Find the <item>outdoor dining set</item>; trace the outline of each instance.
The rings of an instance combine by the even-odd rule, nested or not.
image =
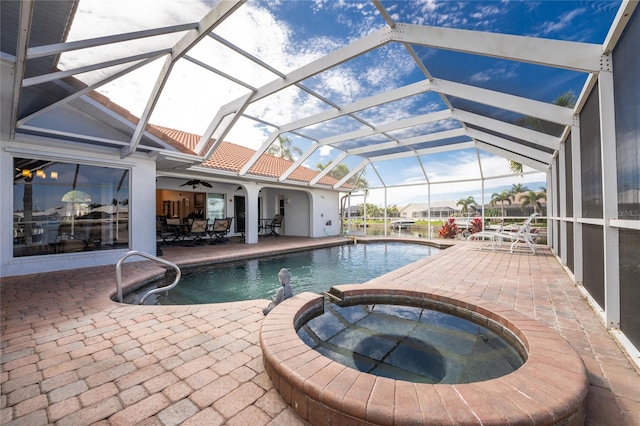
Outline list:
[[[234,218],[232,217],[208,219],[196,218],[185,218],[181,220],[178,218],[169,218],[160,215],[156,217],[156,228],[158,240],[161,245],[174,244],[191,245],[204,244],[207,240],[209,244],[224,243],[229,241],[228,235]],[[258,224],[258,231],[263,235],[268,235],[279,236],[277,229],[282,227],[283,215],[277,215],[271,219],[261,219]],[[241,233],[240,242],[244,242],[245,233],[243,224],[238,224],[237,231]]]

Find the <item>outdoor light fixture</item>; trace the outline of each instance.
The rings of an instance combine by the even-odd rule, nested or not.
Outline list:
[[[40,178],[46,178],[46,173],[42,170],[37,170],[36,172],[36,176]]]
[[[28,178],[32,177],[32,174],[30,170],[26,169],[22,169],[22,176]]]
[[[53,171],[53,172],[50,173],[50,177],[53,179],[58,179],[58,172]]]

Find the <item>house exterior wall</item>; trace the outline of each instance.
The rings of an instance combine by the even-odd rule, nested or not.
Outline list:
[[[331,191],[316,191],[307,193],[311,200],[312,211],[311,216],[312,232],[310,236],[315,238],[329,236],[336,236],[340,234],[339,193]]]
[[[129,249],[155,254],[156,245],[155,232],[155,191],[149,191],[148,187],[155,187],[155,177],[156,173],[155,162],[147,159],[132,156],[123,160],[114,153],[84,150],[80,154],[77,147],[64,146],[46,141],[20,138],[10,142],[3,139],[0,143],[0,193],[7,194],[0,205],[0,268],[0,276],[12,276],[102,265],[114,264],[128,250],[122,249],[53,254],[40,256],[13,257],[13,230],[11,225],[13,221],[13,157],[24,157],[38,159],[51,159],[56,161],[124,168],[128,168],[130,177],[129,212]]]

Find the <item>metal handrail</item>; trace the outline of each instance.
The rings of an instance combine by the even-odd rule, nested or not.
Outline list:
[[[176,277],[173,283],[169,286],[153,289],[143,295],[138,304],[142,304],[147,297],[153,294],[163,292],[167,292],[175,287],[178,283],[181,277],[181,270],[176,264],[140,251],[129,251],[121,258],[120,258],[116,264],[116,284],[117,298],[120,303],[123,303],[122,284],[122,279],[121,266],[125,259],[135,255],[147,258],[148,259],[153,260],[171,267],[176,270]]]

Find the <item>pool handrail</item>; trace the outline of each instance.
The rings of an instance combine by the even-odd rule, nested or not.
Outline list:
[[[176,277],[173,283],[168,286],[153,289],[143,295],[137,304],[142,304],[147,297],[153,294],[163,292],[167,292],[175,287],[181,279],[181,269],[174,263],[140,251],[129,251],[118,260],[116,264],[116,289],[118,302],[123,303],[122,284],[122,277],[121,266],[125,259],[135,255],[147,258],[148,259],[153,260],[166,265],[172,268],[176,271]]]

